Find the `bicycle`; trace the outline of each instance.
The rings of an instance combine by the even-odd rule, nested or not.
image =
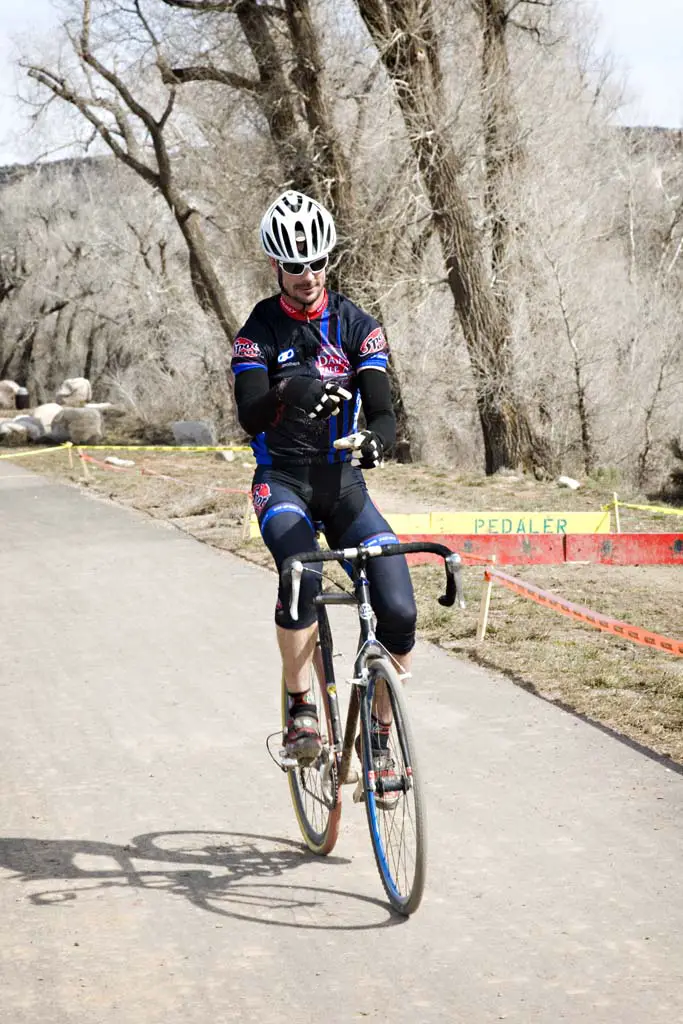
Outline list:
[[[355,783],[354,802],[364,801],[374,854],[383,886],[392,907],[404,916],[414,913],[423,897],[426,867],[426,830],[423,791],[401,678],[389,653],[376,639],[369,586],[365,568],[371,558],[418,552],[431,553],[443,557],[446,571],[446,593],[437,599],[443,606],[463,606],[460,556],[442,544],[427,542],[373,544],[341,550],[315,550],[287,558],[282,567],[282,580],[291,585],[291,615],[296,621],[301,576],[310,562],[336,561],[343,564],[353,583],[353,591],[322,590],[314,599],[318,624],[317,671],[312,665],[310,694],[314,693],[323,744],[321,754],[308,765],[287,758],[284,749],[274,759],[288,775],[291,796],[301,833],[309,849],[317,855],[329,855],[337,841],[341,817],[341,786]],[[360,632],[346,721],[343,726],[333,665],[333,643],[326,605],[354,605],[358,611]],[[371,713],[378,693],[392,709],[387,754],[378,765],[371,743]],[[282,715],[285,728],[289,698],[282,678]],[[354,746],[361,762],[361,773],[351,767]],[[360,742],[356,748],[356,733],[360,718]]]

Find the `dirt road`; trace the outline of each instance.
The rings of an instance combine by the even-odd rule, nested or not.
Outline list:
[[[4,463],[0,483],[0,690],[3,712],[0,721],[0,1021],[15,1024],[211,1024],[246,1022],[389,1020],[395,1022],[591,1022],[667,1024],[683,1018],[682,895],[683,776],[626,744],[500,679],[421,644],[411,705],[426,780],[430,815],[430,873],[424,907],[407,923],[391,916],[383,899],[361,810],[347,798],[340,842],[327,862],[311,858],[301,849],[284,779],[265,753],[265,735],[278,728],[278,665],[271,628],[274,578],[264,570],[202,545],[176,530]],[[348,609],[336,614],[345,655],[354,647]]]

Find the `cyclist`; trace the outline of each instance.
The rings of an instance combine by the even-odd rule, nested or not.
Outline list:
[[[251,495],[263,538],[279,570],[286,557],[315,547],[316,524],[321,523],[328,542],[334,549],[397,539],[369,496],[361,470],[376,468],[395,440],[395,420],[387,374],[388,347],[380,324],[343,295],[325,288],[326,266],[337,239],[332,215],[315,200],[292,189],[283,193],[267,209],[260,226],[261,244],[277,277],[279,292],[257,303],[234,341],[232,359],[238,420],[250,436],[257,463]],[[313,598],[320,588],[320,576],[306,571],[302,577],[298,620],[291,619],[289,597],[280,581],[275,613],[276,630],[290,706],[285,735],[286,754],[308,764],[322,749],[315,704],[309,701],[310,667],[318,634]],[[408,567],[403,556],[372,560],[367,568],[379,640],[407,673],[415,636],[416,609]],[[377,700],[371,732],[377,770],[388,760],[387,741],[391,713],[387,702]],[[357,430],[361,403],[367,427]]]

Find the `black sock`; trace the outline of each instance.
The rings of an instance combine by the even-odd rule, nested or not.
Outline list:
[[[305,691],[307,692],[293,694],[288,692],[289,702],[289,710],[293,713],[303,707],[306,709],[307,713],[313,714],[317,716],[317,710],[315,704],[310,701],[309,698],[310,691]]]

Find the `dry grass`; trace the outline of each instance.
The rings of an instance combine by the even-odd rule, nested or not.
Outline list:
[[[504,674],[519,685],[611,729],[683,765],[683,660],[595,631],[494,585],[487,638],[481,645],[474,640],[484,575],[480,568],[465,569],[467,608],[463,613],[441,608],[434,599],[443,589],[443,571],[438,567],[420,566],[413,573],[420,614],[419,633],[457,656],[464,656]],[[247,496],[222,492],[218,488],[249,489],[254,463],[239,453],[232,464],[203,453],[115,453],[136,459],[135,469],[117,472],[90,466],[90,482],[80,481],[80,467],[69,470],[66,456],[51,454],[22,460],[22,464],[46,475],[69,478],[105,496],[171,522],[201,540],[264,565],[270,565],[270,557],[260,541],[246,541]],[[612,499],[612,492],[595,484],[574,492],[524,478],[466,478],[429,468],[393,465],[367,477],[371,491],[385,513],[425,510],[521,510],[566,511],[595,510]],[[507,571],[594,610],[668,636],[683,637],[681,614],[682,567],[561,566],[510,567]],[[622,514],[622,531],[674,532],[683,528],[680,518],[626,510]],[[620,491],[621,500],[645,504],[646,497]],[[140,472],[140,468],[178,478],[175,482]]]

